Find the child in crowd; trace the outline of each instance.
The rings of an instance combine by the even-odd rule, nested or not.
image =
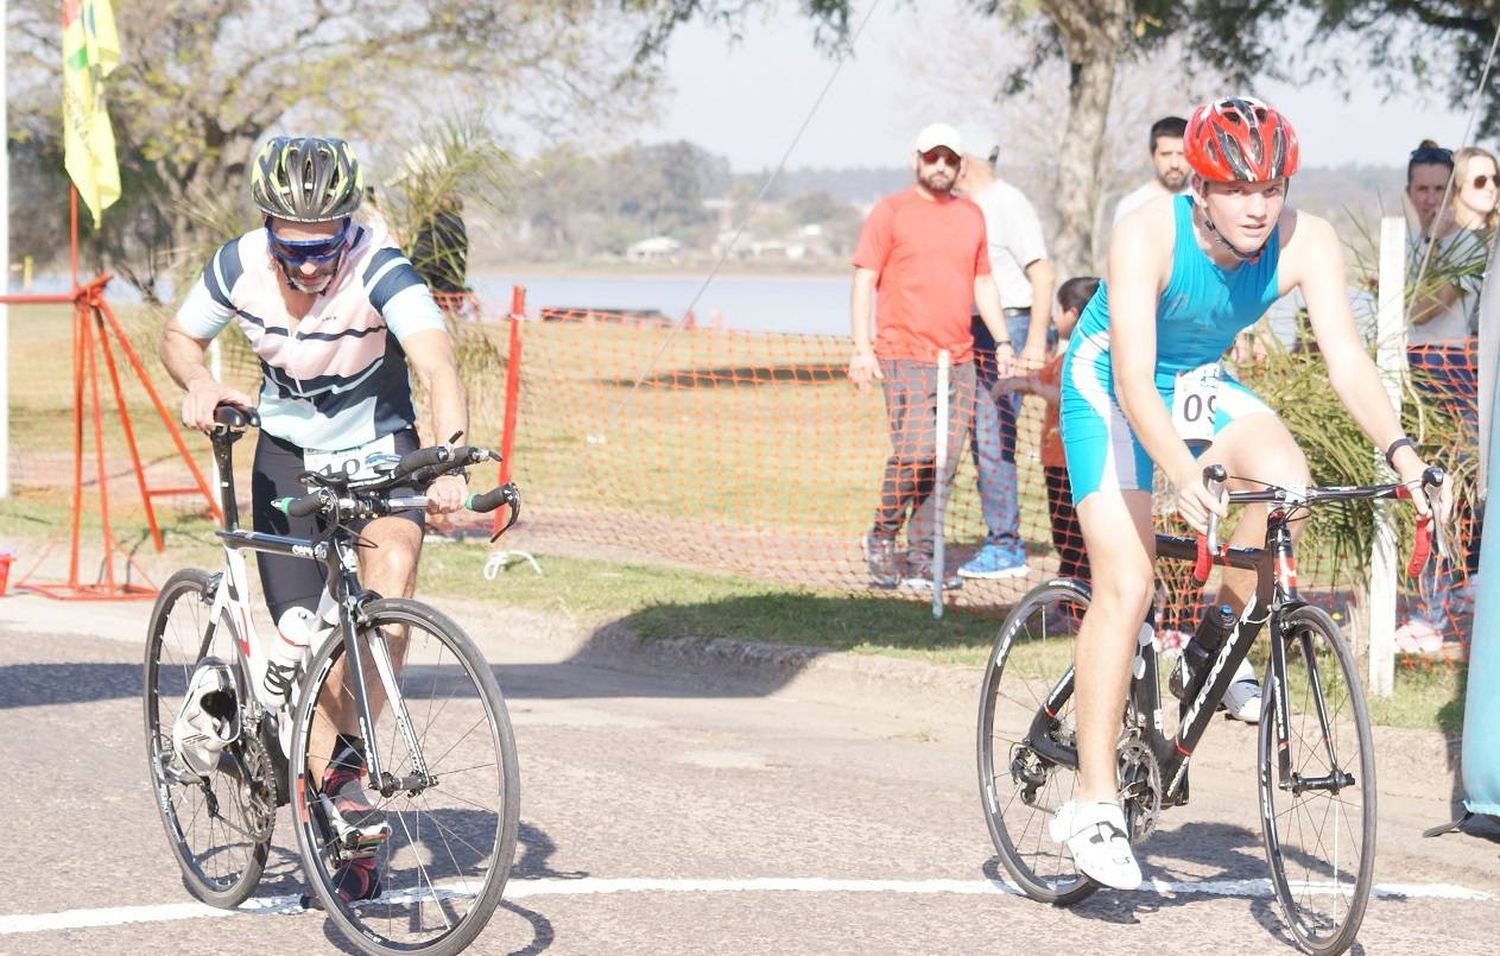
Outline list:
[[[1095,277],[1076,277],[1063,282],[1057,293],[1059,310],[1053,321],[1059,339],[1054,355],[1043,368],[1031,375],[999,380],[996,387],[1037,395],[1047,402],[1041,433],[1039,455],[1044,472],[1053,543],[1059,555],[1058,576],[1088,579],[1090,572],[1082,534],[1074,508],[1060,431],[1059,411],[1061,370],[1068,339],[1083,309],[1098,287],[1099,279]]]

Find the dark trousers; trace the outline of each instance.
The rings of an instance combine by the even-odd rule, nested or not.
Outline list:
[[[942,476],[937,475],[936,458],[937,364],[901,359],[880,361],[892,454],[886,464],[879,505],[874,516],[874,533],[892,539],[906,526],[908,553],[929,557],[933,554],[937,516],[935,492],[941,483],[945,500],[949,496],[972,418],[974,405],[975,370],[972,361],[951,366],[948,393],[947,453]]]
[[[1072,500],[1072,493],[1066,467],[1044,467],[1044,472],[1053,544],[1059,555],[1059,576],[1089,580],[1090,570],[1082,532]]]

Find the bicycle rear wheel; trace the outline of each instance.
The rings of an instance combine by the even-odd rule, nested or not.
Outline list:
[[[978,764],[980,791],[987,825],[1002,864],[1020,889],[1031,898],[1064,906],[1090,895],[1099,885],[1078,871],[1067,848],[1052,841],[1047,828],[1054,811],[1072,797],[1076,781],[1076,770],[1052,762],[1035,751],[1033,733],[1039,728],[1054,742],[1076,747],[1071,691],[1054,714],[1036,723],[1046,700],[1065,678],[1071,680],[1075,632],[1090,601],[1087,587],[1071,580],[1058,580],[1033,589],[1016,605],[1000,629],[983,678],[978,725]]]
[[[1353,942],[1364,916],[1372,882],[1376,833],[1376,781],[1373,743],[1364,695],[1353,657],[1333,620],[1319,608],[1303,606],[1284,616],[1286,677],[1284,688],[1271,679],[1266,688],[1259,734],[1259,794],[1264,842],[1276,898],[1292,933],[1302,950],[1320,956],[1344,952]]]
[[[355,701],[346,681],[338,682],[332,668],[346,653],[345,641],[336,634],[312,659],[297,710],[292,747],[294,819],[306,878],[325,911],[347,939],[364,953],[458,954],[480,933],[499,903],[514,857],[519,815],[519,773],[515,743],[504,702],[487,661],[449,618],[416,601],[383,598],[365,606],[361,636],[368,688],[381,686],[368,651],[370,634],[384,633],[397,669],[397,684],[410,724],[410,737],[401,731],[391,702],[375,714],[371,745],[378,747],[383,772],[405,783],[363,792],[370,803],[385,813],[390,833],[371,856],[381,891],[375,899],[350,903],[339,894],[349,895],[348,872],[339,869],[352,855],[331,828],[328,806],[309,770],[333,757],[318,741],[332,737],[332,725],[316,704],[325,692],[344,701],[353,714]],[[427,781],[414,783],[418,764],[426,764]]]
[[[220,908],[235,908],[255,891],[266,863],[275,816],[274,779],[264,745],[247,720],[241,720],[242,736],[223,750],[217,770],[200,776],[189,769],[174,750],[171,728],[185,702],[187,688],[200,661],[211,656],[232,664],[235,673],[240,673],[232,635],[212,622],[213,584],[208,572],[190,568],[173,574],[162,587],[151,615],[144,667],[144,720],[149,771],[163,825],[188,890],[200,900]],[[244,713],[245,684],[239,680],[239,705]]]

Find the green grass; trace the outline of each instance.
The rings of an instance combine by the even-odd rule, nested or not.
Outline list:
[[[515,563],[491,584],[479,576],[487,551],[465,545],[428,548],[424,553],[420,587],[425,592],[472,598],[479,587],[484,597],[507,604],[565,613],[587,625],[622,621],[648,640],[680,637],[721,638],[818,647],[861,654],[876,654],[938,664],[984,665],[1007,608],[982,611],[948,607],[942,620],[933,620],[929,605],[907,601],[791,589],[746,579],[651,565],[618,564],[584,559],[538,556],[545,573],[538,577],[526,563]],[[1398,667],[1396,692],[1390,699],[1369,698],[1372,719],[1380,724],[1458,733],[1462,723],[1462,672],[1449,664]],[[1045,641],[1032,654],[1027,645],[1018,645],[1019,661],[1055,674],[1060,649],[1072,646],[1066,641]],[[1257,669],[1264,667],[1263,648],[1258,648]]]

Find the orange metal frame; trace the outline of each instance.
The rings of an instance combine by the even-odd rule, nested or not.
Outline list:
[[[73,305],[73,487],[70,528],[69,572],[67,581],[36,583],[28,580],[51,551],[55,538],[17,585],[56,599],[110,600],[151,598],[157,591],[127,553],[124,580],[116,578],[113,556],[120,547],[114,536],[109,514],[108,479],[103,439],[103,418],[96,351],[101,351],[156,551],[160,552],[165,548],[153,501],[153,497],[200,493],[217,521],[223,517],[207,480],[188,450],[180,432],[104,295],[111,275],[101,275],[81,285],[78,276],[78,204],[76,190],[71,190],[71,292],[60,295],[0,295],[0,303]],[[192,487],[148,488],[133,426],[123,394],[111,337],[145,389],[195,483]],[[85,383],[87,387],[97,476],[103,552],[100,571],[93,582],[81,582],[79,573],[83,498]],[[132,571],[148,584],[132,581]]]
[[[514,285],[509,318],[509,349],[508,353],[503,426],[501,441],[501,461],[499,467],[499,484],[504,485],[511,477],[511,457],[513,452],[517,419],[521,364],[522,343],[520,325],[525,313],[525,286]],[[508,508],[495,510],[491,533],[498,533],[508,518]]]

